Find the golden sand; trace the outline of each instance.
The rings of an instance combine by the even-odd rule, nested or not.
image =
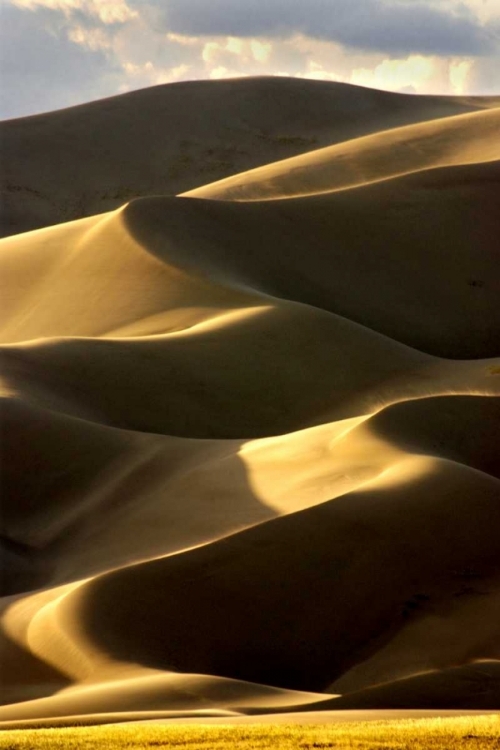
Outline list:
[[[4,425],[2,521],[3,591],[0,640],[2,698],[0,726],[102,722],[142,718],[236,717],[353,710],[486,710],[500,708],[500,401],[498,237],[500,233],[499,99],[402,96],[347,86],[281,79],[252,79],[160,87],[72,109],[2,124],[5,137],[14,148],[8,171],[7,232],[30,229],[0,241]],[[82,134],[99,122],[98,141],[90,145]],[[32,161],[19,156],[29,141]],[[60,152],[56,167],[43,161]]]

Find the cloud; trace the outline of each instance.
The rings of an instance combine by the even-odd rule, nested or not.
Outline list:
[[[445,12],[450,12],[463,16],[467,15],[483,24],[487,24],[496,19],[500,19],[500,3],[496,0],[438,0],[441,6]],[[429,5],[436,5],[436,0],[420,0]],[[401,2],[413,2],[413,0],[398,0]]]
[[[68,16],[76,12],[99,19],[102,23],[106,24],[123,23],[137,16],[138,12],[131,9],[127,4],[126,0],[11,0],[12,4],[19,8],[34,11],[43,8],[56,11],[60,11]]]
[[[33,10],[27,7],[27,0],[18,0],[13,4],[0,1],[1,38],[0,49],[0,119],[20,117],[70,106],[139,88],[197,76],[190,74],[189,60],[192,56],[189,48],[177,40],[171,42],[165,34],[152,32],[135,14],[125,22],[105,23],[95,11],[97,3],[85,3],[86,11],[82,10],[84,4],[79,0],[38,0]],[[203,44],[196,42],[201,54]],[[100,13],[105,8],[101,2]]]
[[[28,13],[12,5],[1,8],[2,42],[0,49],[0,79],[2,83],[0,97],[0,113],[2,117],[17,117],[86,101],[115,93],[120,69],[100,50],[89,50],[71,42],[62,31],[60,19],[55,12],[47,10],[40,14]]]
[[[447,12],[417,0],[410,2],[381,0],[257,0],[156,0],[156,6],[165,28],[174,33],[192,36],[269,37],[285,38],[298,33],[314,38],[333,41],[352,48],[396,54],[411,53],[453,55],[481,55],[491,51],[494,43],[472,13]]]
[[[500,62],[498,57],[489,57],[480,59],[473,61],[469,70],[467,73],[464,85],[465,91],[474,93],[480,95],[500,95],[500,85],[499,76]]]
[[[463,95],[466,91],[468,80],[473,64],[472,60],[464,60],[452,63],[449,65],[449,77],[451,86],[454,94],[459,95]]]
[[[352,71],[351,80],[354,84],[376,88],[384,88],[396,91],[406,90],[410,87],[412,91],[417,92],[432,80],[435,75],[435,62],[432,58],[419,55],[412,55],[405,59],[386,59],[373,69],[363,68],[357,68]]]
[[[287,75],[360,84],[389,90],[439,94],[498,93],[498,79],[500,36],[500,4],[495,0],[297,0],[0,0],[0,117],[14,117],[58,108],[169,81],[254,75]]]
[[[404,59],[385,59],[380,63],[372,68],[354,68],[349,78],[349,82],[353,84],[407,93],[422,94],[439,94],[445,91],[450,94],[461,95],[465,93],[468,83],[468,78],[474,63],[471,59],[451,59],[436,57],[425,57],[417,55],[412,55]]]
[[[224,40],[211,41],[204,44],[202,54],[202,60],[210,65],[217,65],[217,67],[234,64],[241,65],[248,65],[255,62],[260,63],[266,63],[270,56],[272,49],[272,45],[255,39],[241,39],[229,37]]]
[[[87,48],[91,50],[109,50],[111,46],[111,40],[102,28],[89,28],[79,25],[75,25],[68,29],[67,36],[70,41]]]

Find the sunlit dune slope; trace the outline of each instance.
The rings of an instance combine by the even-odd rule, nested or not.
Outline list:
[[[75,679],[95,681],[112,672],[112,665],[131,662],[157,669],[212,674],[307,691],[321,691],[346,670],[399,639],[406,639],[406,651],[400,653],[399,669],[405,670],[423,645],[414,632],[427,626],[430,632],[425,653],[437,650],[443,667],[476,657],[495,656],[499,604],[497,536],[499,480],[449,461],[413,456],[359,490],[309,509],[271,521],[196,550],[107,573],[68,592],[40,610],[29,629],[30,648],[53,667]],[[447,624],[462,635],[443,644],[439,623],[446,615]],[[468,522],[473,512],[476,532],[471,536]],[[472,587],[467,579],[470,569],[476,574]],[[232,628],[224,627],[231,617]]]
[[[262,77],[230,80],[184,82],[159,86],[55,112],[0,123],[3,192],[1,232],[7,235],[79,218],[116,208],[132,197],[156,194],[176,194],[255,167],[360,136],[412,123],[498,106],[500,99],[492,97],[449,97],[415,96],[378,91],[344,84],[287,78]]]
[[[500,230],[499,193],[499,163],[442,168],[325,196],[270,202],[234,203],[176,198],[155,198],[135,201],[116,213],[3,241],[1,259],[7,301],[2,340],[15,341],[51,336],[130,336],[167,333],[191,326],[192,335],[202,331],[207,335],[230,321],[241,327],[249,314],[257,321],[278,303],[269,296],[306,304],[340,315],[430,354],[457,358],[495,356],[500,325],[497,237]],[[204,322],[204,329],[192,326]],[[209,317],[214,325],[205,327]]]
[[[112,429],[14,401],[4,409],[4,423],[9,435],[4,454],[6,468],[3,477],[3,532],[11,554],[4,563],[6,593],[29,589],[46,582],[59,583],[124,564],[182,550],[280,515],[306,508],[357,489],[396,467],[413,454],[434,455],[452,460],[498,477],[498,402],[486,397],[455,397],[423,399],[395,405],[370,418],[360,417],[278,437],[247,441],[198,441]],[[25,457],[30,451],[37,473],[25,472]],[[466,440],[459,437],[468,430]]]
[[[331,439],[332,430],[325,427],[293,438],[270,439],[267,452],[262,441],[246,446],[242,453],[256,496],[277,501],[286,513],[286,502],[301,495],[321,502],[321,492],[338,482],[343,454],[344,472],[362,468],[362,488],[333,500],[190,552],[107,574],[89,583],[7,602],[4,625],[10,638],[67,679],[82,681],[82,688],[34,703],[1,710],[3,720],[74,714],[79,701],[82,714],[98,711],[169,708],[173,711],[200,709],[196,696],[210,691],[213,708],[228,708],[228,700],[237,711],[260,710],[296,705],[307,698],[283,694],[281,705],[256,684],[246,698],[228,685],[225,699],[217,694],[217,680],[162,675],[161,670],[193,671],[318,692],[357,662],[357,682],[362,682],[364,668],[374,682],[383,682],[426,669],[449,666],[471,658],[498,657],[496,625],[500,603],[496,538],[499,487],[497,479],[454,462],[406,453],[381,442],[362,424]],[[375,696],[374,705],[409,705],[429,705],[429,698],[407,690],[398,699],[398,684]],[[26,699],[33,688],[19,686],[17,673],[3,672],[4,685],[14,700]],[[474,695],[462,682],[457,705],[489,706],[488,701],[470,702]],[[448,703],[440,681],[435,706],[453,704],[453,690]],[[129,662],[142,664],[155,672],[126,669]],[[310,461],[323,447],[323,478],[320,460]],[[304,453],[302,466],[294,454],[294,445]],[[376,681],[369,664],[379,659]],[[361,707],[370,704],[363,693],[359,699]],[[73,532],[77,548],[83,535]],[[330,460],[324,452],[330,436]],[[470,534],[470,517],[474,516],[474,534]],[[233,625],[229,631],[223,626],[229,617]],[[86,542],[89,547],[98,541],[94,536]],[[450,630],[455,637],[443,642]],[[288,489],[280,486],[287,477]]]
[[[321,690],[359,659],[367,656],[405,625],[415,606],[467,621],[467,596],[457,601],[463,571],[473,567],[481,578],[490,578],[497,566],[498,481],[441,461],[421,462],[421,476],[406,481],[404,467],[385,490],[384,481],[348,496],[266,524],[232,538],[170,560],[150,563],[108,575],[77,591],[61,606],[61,621],[102,648],[117,659],[130,659],[165,668],[192,671],[195,663],[202,671],[298,689]],[[486,648],[496,633],[489,596],[481,603],[477,603],[474,634],[448,645],[440,657],[452,664]],[[140,594],[143,611],[155,614],[135,629],[130,622],[131,606]],[[474,507],[476,533],[472,538],[465,522]],[[168,589],[168,606],[158,610],[158,591]],[[227,619],[229,601],[233,628],[229,634],[223,624]],[[442,537],[439,549],[435,541],[438,528]],[[367,581],[383,580],[383,585],[375,586]],[[335,596],[330,593],[335,580]],[[123,629],[124,619],[131,624]]]
[[[188,192],[188,196],[224,200],[252,200],[273,199],[320,193],[347,188],[431,168],[486,162],[500,159],[500,108],[411,125],[366,136],[261,167]]]
[[[143,711],[156,712],[156,718],[183,715],[187,716],[232,715],[262,710],[280,711],[288,708],[297,709],[308,704],[319,704],[331,701],[331,696],[287,690],[206,675],[169,673],[145,668],[130,668],[117,672],[112,678],[71,688],[66,688],[55,696],[27,701],[6,709],[0,707],[0,728],[3,721],[19,721],[66,717],[94,717],[94,722],[99,723],[103,714],[116,714],[115,720],[128,720]]]
[[[59,223],[0,241],[2,464],[0,647],[0,726],[15,722],[84,723],[273,713],[375,708],[500,708],[500,458],[499,155],[496,135],[500,100],[402,96],[337,84],[282,79],[247,79],[160,87],[56,113],[1,124],[10,145],[6,210],[10,231]],[[192,198],[169,195],[228,175],[252,194],[219,194],[209,185]],[[93,211],[95,216],[60,223]]]

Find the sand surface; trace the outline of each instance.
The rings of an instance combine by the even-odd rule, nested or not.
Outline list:
[[[500,98],[421,97],[392,94],[338,84],[267,78],[173,84],[0,125],[7,153],[3,238],[0,243],[2,400],[2,487],[0,663],[0,727],[149,720],[255,720],[280,716],[312,721],[431,712],[500,710],[500,255]]]

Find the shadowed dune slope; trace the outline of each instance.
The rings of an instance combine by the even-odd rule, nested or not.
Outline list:
[[[187,196],[228,200],[254,200],[283,198],[339,190],[430,168],[491,161],[500,159],[500,108],[475,113],[449,117],[374,134],[261,167],[188,192]]]
[[[2,534],[17,556],[4,566],[4,593],[30,589],[44,582],[60,583],[128,563],[178,551],[282,514],[292,513],[353,491],[404,465],[408,456],[436,456],[449,459],[497,478],[499,474],[497,442],[499,424],[496,399],[454,396],[402,402],[375,415],[332,423],[286,435],[247,441],[190,440],[114,429],[33,406],[29,401],[12,400],[4,410],[6,435],[4,455]],[[28,454],[36,471],[27,473],[24,468]],[[460,437],[467,426],[467,440]]]
[[[366,706],[373,708],[408,708],[414,705],[433,708],[460,708],[497,709],[500,704],[500,661],[477,661],[465,666],[453,667],[439,671],[426,673],[402,680],[377,686],[334,699],[330,707],[340,710],[356,708],[360,709]]]
[[[159,200],[133,203],[125,215],[132,232],[145,241],[153,235],[142,231],[147,226],[165,227],[182,252],[182,263],[203,264],[208,256],[226,275],[235,274],[253,287],[274,295],[301,301],[354,320],[406,344],[435,355],[455,358],[495,356],[498,352],[499,311],[496,302],[500,288],[498,277],[499,190],[500,161],[483,164],[442,168],[324,196],[289,200],[246,203],[189,200],[174,213],[177,220],[167,220],[165,208]],[[189,238],[193,238],[195,225],[201,232],[191,253],[192,243],[179,241],[185,236],[184,221],[190,225]],[[223,238],[217,229],[222,220],[228,232]]]
[[[105,574],[67,594],[31,628],[31,640],[47,663],[87,679],[96,679],[108,661],[140,663],[153,668],[189,672],[195,671],[308,691],[323,691],[337,676],[415,626],[415,622],[445,616],[456,626],[469,624],[471,599],[475,605],[476,627],[440,649],[444,667],[465,659],[498,656],[491,639],[498,638],[498,620],[489,615],[499,606],[497,529],[499,481],[446,460],[410,459],[359,491],[289,516],[273,520],[197,550]],[[473,568],[476,575],[474,587],[463,590],[463,573]],[[59,636],[45,637],[49,622],[57,623]],[[410,642],[406,659],[410,661],[419,644]],[[475,532],[470,534],[469,518],[474,512]],[[133,615],[140,605],[142,618]],[[383,580],[383,586],[373,587],[376,580]]]
[[[337,84],[274,78],[175,84],[1,125],[9,146],[6,212],[10,231],[59,223],[0,241],[2,464],[0,647],[0,726],[125,721],[141,718],[235,717],[286,712],[376,708],[500,709],[498,670],[500,662],[500,332],[498,99],[402,96]],[[251,193],[215,195],[212,181],[233,173],[230,183]],[[202,185],[197,197],[168,195]]]
[[[264,77],[214,81],[196,81],[162,85],[59,111],[0,123],[0,140],[3,152],[2,175],[4,194],[2,205],[2,235],[8,235],[76,219],[116,208],[132,197],[156,194],[176,194],[255,167],[370,133],[413,123],[497,106],[500,100],[493,97],[454,97],[414,96],[378,91],[344,84],[277,77]]]
[[[177,198],[154,198],[135,201],[116,213],[3,241],[1,257],[7,301],[3,341],[16,341],[49,336],[131,336],[172,332],[211,318],[219,311],[236,321],[235,309],[252,308],[255,312],[277,304],[270,296],[310,305],[348,318],[408,345],[434,355],[457,358],[496,356],[500,324],[498,267],[499,199],[499,162],[438,169],[325,196],[271,202],[235,203]],[[33,273],[43,256],[46,263],[39,273]],[[73,252],[66,253],[67,243],[73,243]]]

